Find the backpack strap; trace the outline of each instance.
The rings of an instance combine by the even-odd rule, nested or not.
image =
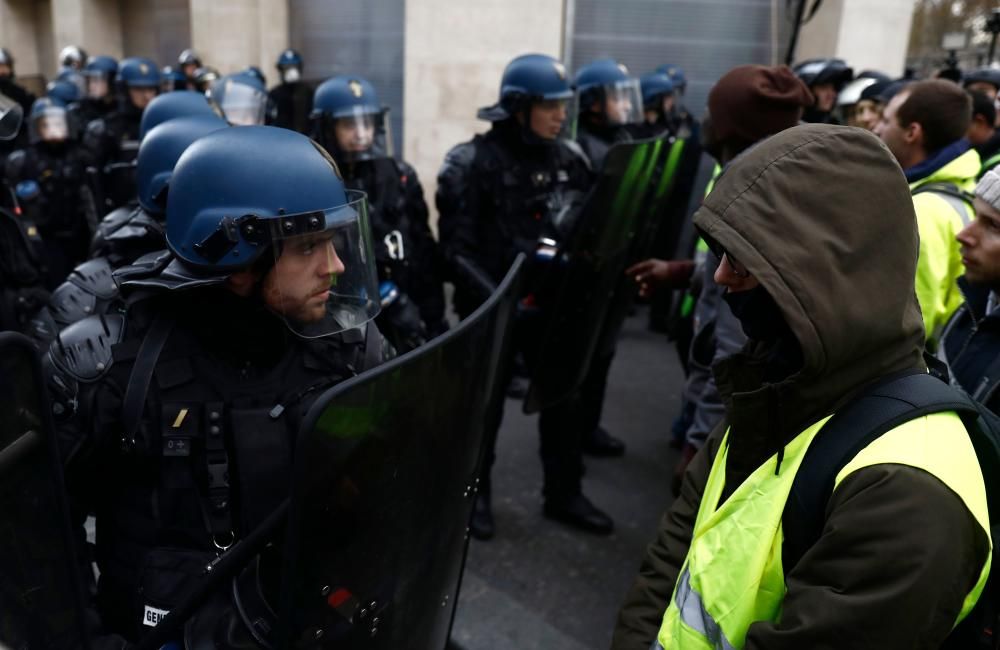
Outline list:
[[[809,447],[794,480],[782,520],[784,536],[782,556],[786,574],[821,536],[826,516],[827,505],[833,493],[836,476],[858,453],[883,434],[911,420],[935,413],[955,411],[967,422],[978,417],[978,411],[967,396],[932,375],[922,372],[909,372],[894,375],[866,388],[836,413],[816,435]]]
[[[943,182],[934,182],[922,185],[913,190],[912,194],[915,196],[922,193],[932,193],[938,196],[948,203],[952,208],[960,217],[964,226],[968,226],[972,218],[968,209],[972,206],[973,195],[960,189],[959,187],[951,183]]]

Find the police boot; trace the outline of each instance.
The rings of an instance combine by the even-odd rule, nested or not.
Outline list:
[[[582,445],[582,451],[588,455],[600,457],[618,457],[623,455],[626,447],[624,442],[608,433],[603,427],[598,426],[589,433],[583,436]]]
[[[600,535],[609,535],[614,531],[614,525],[612,519],[606,514],[595,506],[581,492],[567,498],[558,498],[548,497],[544,503],[543,514],[547,518],[564,523],[584,531]]]
[[[495,529],[491,503],[491,496],[489,487],[485,487],[480,489],[475,499],[473,511],[469,526],[471,535],[476,539],[484,541],[493,538],[495,534]]]

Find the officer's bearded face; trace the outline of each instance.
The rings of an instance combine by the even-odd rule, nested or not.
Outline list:
[[[280,255],[262,282],[262,294],[265,302],[269,308],[289,320],[304,323],[315,323],[324,318],[331,287],[345,268],[335,249],[332,233],[319,233],[289,239],[282,242]]]
[[[157,92],[156,88],[144,88],[129,88],[128,91],[129,98],[132,104],[138,109],[143,110],[156,96]]]
[[[350,118],[336,119],[334,126],[334,133],[338,147],[342,151],[350,153],[359,153],[369,150],[373,144],[375,129],[373,120],[371,116],[359,116]]]
[[[977,198],[973,201],[977,217],[956,236],[961,248],[962,262],[965,268],[965,276],[970,282],[988,286],[996,292],[1000,287],[1000,211],[981,199]]]
[[[529,127],[536,136],[544,140],[554,140],[559,137],[567,118],[567,102],[563,100],[543,100],[532,104],[530,110]]]

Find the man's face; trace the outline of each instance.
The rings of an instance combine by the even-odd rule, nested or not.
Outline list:
[[[191,63],[182,65],[181,70],[183,73],[189,80],[193,81],[195,76],[195,72],[198,68],[197,64]]]
[[[96,76],[91,76],[87,78],[87,94],[90,99],[103,99],[108,95],[109,87],[107,78],[102,75],[98,75]]]
[[[606,96],[604,107],[604,113],[609,124],[626,124],[630,122],[633,109],[632,101],[627,93],[613,90],[609,90]]]
[[[335,137],[339,150],[350,153],[360,153],[366,151],[372,147],[374,140],[375,128],[372,116],[367,115],[351,118],[337,119],[334,124]]]
[[[157,96],[157,88],[153,87],[148,87],[134,88],[128,88],[128,93],[130,101],[136,108],[142,110]]]
[[[4,63],[0,63],[0,79],[12,78],[13,74],[13,70],[11,66]]]
[[[65,113],[63,112],[43,115],[37,122],[38,135],[43,142],[56,143],[64,142],[68,137],[68,126]]]
[[[662,104],[662,110],[665,115],[670,115],[674,108],[676,100],[674,93],[669,93],[663,97]]]
[[[559,137],[567,118],[567,100],[544,100],[532,104],[530,111],[529,127],[536,136],[544,140],[554,140]]]
[[[897,115],[899,107],[910,97],[908,92],[903,91],[896,94],[885,107],[874,131],[887,146],[899,163],[905,169],[913,165],[919,148],[916,131],[919,127],[916,123],[903,127],[899,122]]]
[[[333,233],[327,232],[292,238],[283,242],[281,253],[273,267],[264,278],[262,285],[262,294],[265,302],[270,309],[289,320],[301,323],[316,323],[324,318],[331,288],[337,276],[344,272],[345,268],[335,249]]]
[[[866,99],[858,102],[853,111],[848,125],[866,129],[873,132],[882,114],[880,102],[872,100]]]
[[[833,83],[821,83],[810,87],[816,99],[816,109],[821,112],[829,112],[833,110],[837,96],[837,90]]]
[[[974,201],[976,218],[958,234],[956,238],[960,244],[963,265],[965,266],[965,276],[970,282],[989,286],[995,290],[1000,289],[1000,211],[977,197]]]
[[[990,98],[990,100],[996,100],[998,93],[997,87],[987,82],[977,81],[968,84],[965,86],[968,91],[975,92],[979,92]]]

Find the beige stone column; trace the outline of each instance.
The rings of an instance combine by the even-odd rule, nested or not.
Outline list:
[[[404,158],[416,168],[432,212],[432,223],[436,226],[434,199],[437,173],[447,151],[453,146],[488,128],[490,124],[475,119],[477,108],[497,101],[502,70],[514,56],[527,53],[541,53],[559,57],[563,33],[564,0],[467,0],[457,3],[452,0],[406,0],[404,71]]]
[[[825,57],[841,57],[858,72],[868,69],[877,70],[895,77],[903,74],[915,0],[826,0],[812,21],[803,26],[798,43],[796,61],[812,58]]]
[[[238,71],[252,64],[259,65],[270,78],[274,73],[274,62],[281,50],[288,46],[288,0],[191,0],[190,7],[192,44],[206,64],[216,68],[223,74]]]
[[[67,45],[79,45],[91,54],[103,54],[121,58],[123,53],[122,27],[119,2],[115,0],[51,0],[52,40],[52,53],[54,65],[58,66],[58,52]],[[56,70],[43,70],[49,76],[54,75]]]
[[[15,59],[16,74],[23,76],[29,76],[38,74],[42,72],[40,63],[39,50],[39,43],[36,33],[35,22],[36,12],[35,3],[31,0],[0,0],[0,46],[9,50]]]

